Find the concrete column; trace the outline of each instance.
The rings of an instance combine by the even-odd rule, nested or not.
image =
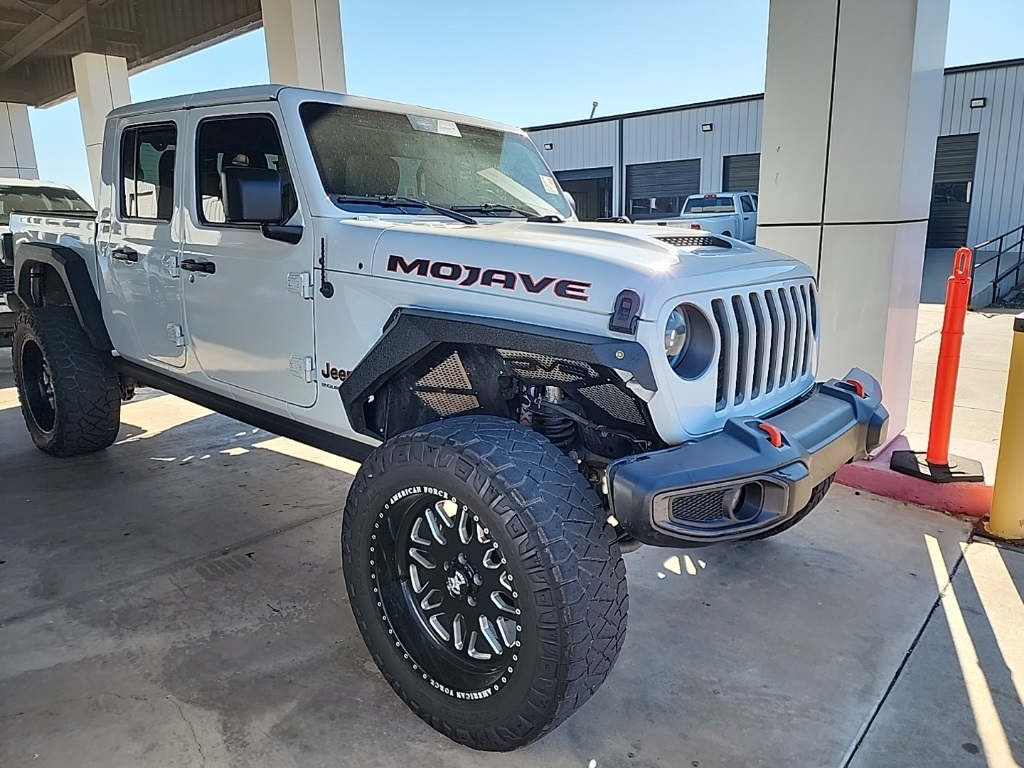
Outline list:
[[[0,102],[0,177],[9,177],[31,179],[38,179],[38,171],[27,107],[23,104]]]
[[[261,0],[268,61],[271,82],[329,91],[347,92],[340,8],[340,0]]]
[[[93,53],[82,53],[72,57],[72,64],[77,99],[78,97],[94,200],[98,204],[101,185],[101,168],[103,131],[106,116],[112,109],[131,103],[127,71],[127,63],[124,58]]]
[[[820,372],[823,377],[841,376],[856,364],[881,379],[886,402],[892,416],[890,435],[895,436],[906,424],[936,139],[940,119],[949,0],[771,0],[761,160],[758,243],[800,258],[817,270],[822,318]]]

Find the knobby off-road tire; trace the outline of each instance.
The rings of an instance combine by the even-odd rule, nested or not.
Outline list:
[[[762,540],[783,533],[799,523],[811,513],[825,497],[833,483],[836,474],[832,474],[814,488],[807,504],[791,518],[779,526],[768,531],[751,537],[747,540]]]
[[[114,442],[119,431],[121,402],[117,374],[107,366],[82,329],[75,311],[71,307],[55,306],[26,311],[20,315],[14,335],[12,351],[15,380],[26,425],[36,446],[52,456],[65,457],[102,450]]]
[[[342,527],[342,555],[347,588],[355,618],[375,662],[393,688],[418,716],[449,738],[475,749],[506,752],[534,741],[564,721],[596,691],[611,670],[624,640],[628,602],[624,564],[598,497],[571,460],[539,434],[508,420],[490,417],[460,417],[425,426],[396,437],[377,448],[360,469],[348,496]]]

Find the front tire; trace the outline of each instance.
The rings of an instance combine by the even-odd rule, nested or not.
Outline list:
[[[66,457],[102,450],[115,442],[120,424],[120,394],[117,374],[105,364],[81,327],[75,311],[71,307],[53,306],[29,310],[20,315],[14,335],[12,351],[14,374],[23,416],[34,443],[41,450],[55,457]]]
[[[612,668],[624,639],[628,601],[623,560],[599,499],[573,462],[542,436],[509,420],[490,417],[460,417],[432,424],[398,436],[378,447],[362,466],[349,492],[342,528],[343,565],[354,616],[374,660],[392,687],[417,715],[449,738],[475,749],[506,752],[534,741],[564,721],[596,691]]]

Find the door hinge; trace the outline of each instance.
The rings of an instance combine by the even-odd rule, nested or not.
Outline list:
[[[312,299],[314,294],[313,289],[312,275],[308,272],[301,272],[299,273],[288,273],[287,280],[288,290],[299,295],[305,299]]]
[[[309,356],[304,357],[296,356],[292,356],[289,360],[289,367],[292,374],[297,377],[301,378],[307,383],[312,383],[314,380],[314,371],[313,358]]]
[[[176,278],[180,276],[180,272],[177,259],[177,254],[170,254],[162,257],[162,267],[166,274],[172,278]]]
[[[182,326],[172,323],[167,323],[166,330],[168,339],[174,343],[176,347],[182,347],[186,346]]]

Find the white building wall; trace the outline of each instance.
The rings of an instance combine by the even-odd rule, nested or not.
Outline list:
[[[555,171],[613,166],[614,189],[613,209],[621,214],[625,166],[630,164],[701,158],[701,191],[721,191],[724,156],[761,152],[762,95],[716,103],[544,128],[529,133],[538,147],[551,142],[553,149],[542,153]],[[1024,224],[1024,62],[1003,66],[945,74],[942,112],[938,135],[980,134],[967,242],[974,244]],[[985,96],[985,108],[970,109],[970,100]],[[620,122],[622,127],[622,161],[617,158]],[[699,126],[710,121],[715,127],[711,133],[702,133]]]

